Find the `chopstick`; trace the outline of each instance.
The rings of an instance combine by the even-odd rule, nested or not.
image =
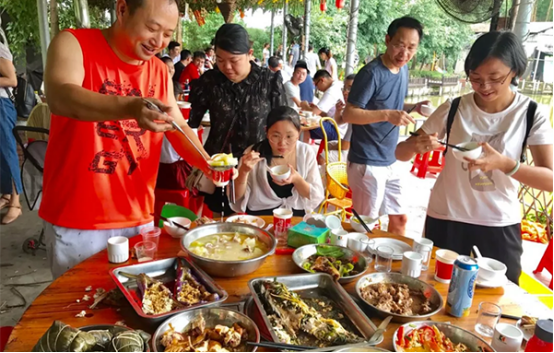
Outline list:
[[[373,233],[366,223],[365,223],[357,212],[356,210],[352,209],[352,211],[354,215],[358,220],[362,226],[363,226],[366,231],[372,234],[374,234]]]
[[[382,143],[392,132],[397,126],[395,124],[389,131],[382,139],[379,143]],[[417,104],[413,104],[415,105],[407,111],[407,114],[410,114],[417,106]]]
[[[444,142],[439,140],[438,143],[442,144],[442,145],[450,147],[454,149],[461,150],[459,151],[465,152],[470,151],[469,149],[462,147],[461,147]],[[414,132],[410,132],[410,135],[413,136],[419,136],[418,134]]]
[[[160,219],[169,223],[176,226],[176,227],[180,228],[184,230],[189,230],[189,228],[182,225],[178,223],[172,221],[168,219],[167,218],[160,215]]]
[[[234,175],[231,175],[231,179],[229,183],[229,189],[230,199],[229,201],[234,204],[236,202],[235,187],[234,179]],[[232,155],[232,146],[233,145],[229,144],[229,151]]]
[[[259,342],[259,343],[247,341],[246,344],[251,346],[267,348],[270,348],[282,350],[301,351],[305,351],[314,349],[316,347],[302,346],[294,345],[281,343],[269,342]]]
[[[517,320],[515,321],[521,320],[521,317],[511,315],[507,314],[501,314],[501,318],[502,318],[513,320]]]
[[[171,125],[182,134],[202,157],[203,159],[207,161],[207,160],[204,154],[198,147],[177,123],[173,121],[172,120]],[[143,98],[142,99],[145,103],[148,109],[154,110],[160,113],[160,114],[164,114],[166,115],[168,113],[163,112],[157,105]]]

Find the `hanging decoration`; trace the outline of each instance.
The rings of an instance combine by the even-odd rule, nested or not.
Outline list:
[[[337,9],[340,9],[344,8],[345,2],[345,0],[336,0],[336,5]]]
[[[205,23],[205,21],[200,11],[201,10],[194,10],[193,13],[196,20],[199,26],[203,26]]]
[[[215,7],[215,12],[219,14],[220,12],[220,11],[219,7]]]
[[[320,0],[320,10],[321,12],[325,12],[327,9],[326,0]]]
[[[239,14],[241,19],[244,19],[245,16],[244,9],[240,8],[242,9],[239,9]]]

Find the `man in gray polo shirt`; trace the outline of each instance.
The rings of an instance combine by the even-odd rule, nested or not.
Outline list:
[[[408,63],[415,54],[423,34],[423,28],[420,22],[410,17],[395,19],[389,26],[386,37],[386,52],[369,63],[358,72],[348,99],[348,103],[342,119],[352,125],[351,145],[348,158],[348,180],[353,196],[353,207],[361,214],[376,218],[381,215],[389,215],[389,226],[388,231],[395,234],[404,235],[407,217],[402,209],[402,187],[399,174],[393,165],[396,161],[395,151],[399,136],[399,126],[405,126],[415,121],[406,111],[413,109],[423,115],[420,107],[428,101],[416,103],[416,105],[403,103],[408,91]]]

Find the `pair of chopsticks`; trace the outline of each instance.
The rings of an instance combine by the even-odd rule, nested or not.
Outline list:
[[[397,126],[393,126],[389,131],[382,139],[379,143],[382,143],[392,132]],[[407,111],[407,114],[410,114],[417,106],[417,104],[413,104],[415,105]]]
[[[439,143],[442,145],[447,146],[451,148],[459,150],[463,152],[466,152],[471,150],[463,147],[461,147],[447,143],[444,141],[440,141],[439,139],[438,143]],[[410,135],[415,137],[419,136],[418,134],[414,132],[410,132]]]
[[[316,347],[294,345],[282,343],[268,342],[251,342],[249,341],[245,344],[256,347],[270,348],[276,350],[302,351],[307,351],[312,350]]]
[[[369,227],[362,219],[356,210],[352,209],[352,211],[354,215],[358,220],[362,226],[363,226],[367,233],[368,232],[372,234],[373,234],[372,230]]]
[[[182,225],[178,223],[172,221],[167,218],[160,215],[160,219],[173,225],[184,230],[189,230],[189,228]],[[154,216],[154,214],[150,214],[153,216]]]

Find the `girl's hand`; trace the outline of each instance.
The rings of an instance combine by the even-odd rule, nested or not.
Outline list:
[[[472,171],[480,169],[484,172],[495,170],[499,170],[504,173],[508,173],[516,166],[517,162],[509,157],[503,155],[497,151],[487,143],[480,143],[483,149],[483,153],[480,158],[474,159],[464,158],[469,164],[469,169]]]
[[[265,158],[261,158],[259,153],[255,151],[250,151],[250,152],[244,155],[241,160],[240,173],[244,173],[246,174],[251,172],[252,170],[257,164],[259,162]]]

